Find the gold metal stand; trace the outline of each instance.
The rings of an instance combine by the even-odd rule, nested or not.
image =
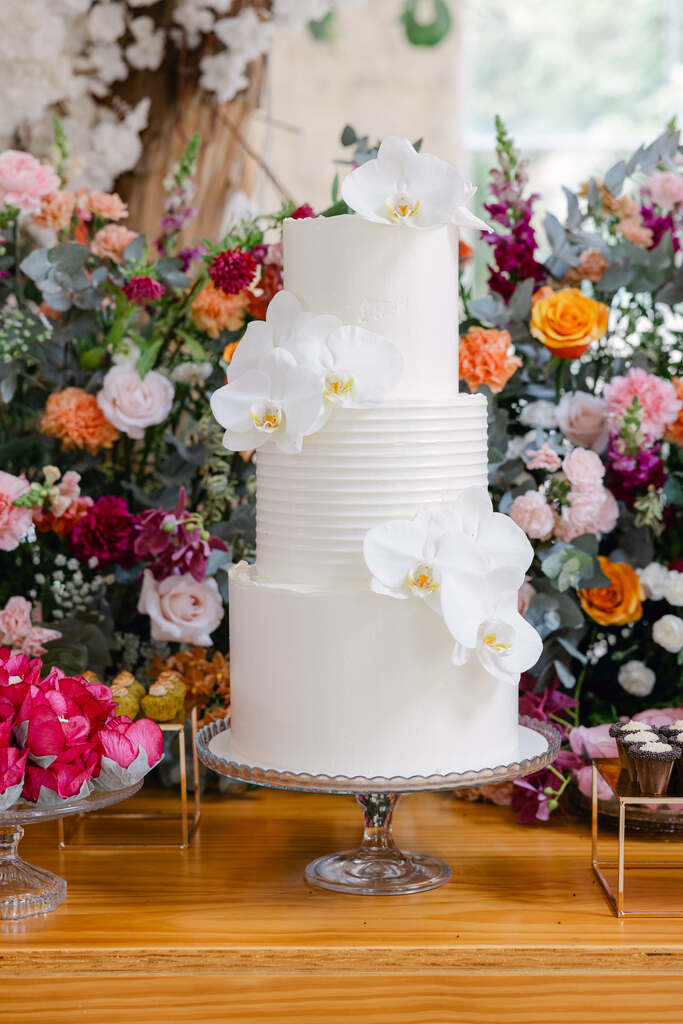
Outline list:
[[[654,804],[664,804],[672,806],[683,806],[683,795],[667,794],[658,797],[643,795],[636,783],[629,780],[618,759],[599,758],[592,761],[592,864],[593,870],[604,891],[617,917],[683,917],[683,910],[660,911],[656,910],[625,910],[624,883],[625,871],[629,869],[662,869],[683,868],[683,862],[666,860],[626,862],[625,853],[626,808],[631,805]],[[600,776],[608,786],[618,801],[619,814],[618,823],[618,861],[598,861],[598,780]],[[617,890],[616,894],[605,875],[603,869],[617,869]]]
[[[195,741],[198,729],[198,710],[194,706],[190,714],[193,781],[193,809],[189,808],[187,778],[185,726],[186,718],[172,722],[159,724],[162,731],[178,734],[180,769],[180,813],[115,812],[104,814],[90,813],[91,821],[99,818],[119,821],[126,820],[148,821],[153,822],[174,821],[180,826],[180,843],[146,841],[141,843],[124,841],[103,843],[74,840],[83,823],[83,815],[78,815],[73,818],[67,830],[61,817],[58,822],[58,845],[60,849],[69,849],[103,851],[123,848],[134,849],[154,848],[159,849],[184,849],[188,847],[200,821],[199,761]]]

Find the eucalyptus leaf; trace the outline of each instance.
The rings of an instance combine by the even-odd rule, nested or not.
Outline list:
[[[581,664],[586,665],[588,662],[587,656],[566,638],[561,636],[556,637],[558,643],[574,658],[578,660]]]
[[[62,243],[48,251],[48,259],[55,271],[71,277],[77,274],[82,268],[89,254],[88,246],[77,243]]]
[[[622,190],[627,171],[626,161],[620,160],[609,169],[604,176],[603,183],[604,187],[615,197],[619,196]]]
[[[534,283],[533,279],[529,278],[521,282],[516,288],[508,304],[508,312],[510,320],[524,320],[529,314],[532,294],[534,289]]]
[[[572,672],[560,661],[556,659],[554,662],[554,667],[560,680],[560,681],[565,688],[570,689],[576,685],[576,678]]]
[[[144,235],[138,235],[125,247],[123,254],[123,261],[126,263],[134,263],[143,259],[146,249],[146,240]]]
[[[33,281],[39,282],[48,276],[51,270],[51,264],[48,258],[48,250],[44,248],[33,250],[21,263],[20,270]]]

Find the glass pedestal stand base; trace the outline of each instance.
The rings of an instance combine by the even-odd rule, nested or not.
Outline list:
[[[363,839],[359,848],[318,858],[306,866],[305,877],[310,884],[339,892],[372,895],[411,894],[438,887],[450,879],[451,871],[447,864],[434,857],[402,851],[395,845],[392,834],[392,816],[400,795],[406,793],[452,790],[456,788],[507,781],[538,771],[552,762],[558,754],[561,741],[560,733],[549,724],[521,715],[519,722],[519,761],[508,765],[443,775],[385,778],[369,778],[318,775],[274,770],[240,763],[233,753],[228,719],[210,723],[198,732],[196,743],[200,760],[214,771],[233,780],[273,788],[315,792],[353,795],[361,807],[364,821]]]
[[[0,921],[11,921],[54,910],[66,897],[67,885],[65,880],[45,869],[32,865],[21,859],[18,853],[19,843],[24,834],[23,825],[40,821],[48,821],[105,807],[123,800],[137,792],[143,784],[141,780],[131,786],[119,790],[97,791],[82,799],[49,807],[38,807],[21,803],[9,810],[0,812]]]

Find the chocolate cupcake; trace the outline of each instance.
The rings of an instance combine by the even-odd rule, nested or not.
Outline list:
[[[682,751],[680,747],[675,744],[659,741],[638,744],[631,750],[631,756],[636,766],[637,778],[642,794],[646,796],[660,796],[666,794],[674,764],[680,759]]]
[[[664,725],[659,727],[659,731],[660,735],[668,739],[673,737],[678,734],[683,733],[683,719],[680,719],[672,723]]]
[[[659,741],[659,737],[653,730],[645,730],[627,732],[620,734],[616,739],[619,756],[623,769],[627,772],[629,779],[633,782],[637,781],[636,765],[633,759],[633,751],[640,745]]]

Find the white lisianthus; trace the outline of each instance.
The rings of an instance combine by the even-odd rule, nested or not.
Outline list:
[[[673,570],[668,572],[664,592],[664,596],[667,602],[673,606],[683,606],[683,572]]]
[[[450,223],[479,230],[492,230],[467,208],[476,188],[464,180],[455,168],[433,155],[418,153],[408,139],[389,136],[380,145],[376,158],[365,162],[350,173],[343,182],[342,195],[348,206],[366,219],[378,223],[406,225],[418,229],[436,229]]]
[[[669,570],[663,565],[657,562],[651,562],[648,566],[643,569],[638,569],[637,572],[646,599],[658,601],[664,598],[667,582],[669,575]]]
[[[657,680],[654,671],[638,660],[631,660],[621,666],[618,675],[618,681],[621,687],[628,693],[637,697],[647,697],[652,691]]]
[[[669,652],[677,655],[683,648],[683,619],[672,614],[668,614],[660,618],[653,626],[652,635],[655,642]]]
[[[520,422],[524,425],[530,427],[547,429],[551,429],[557,425],[556,407],[553,402],[544,400],[539,400],[527,404],[522,410],[519,417]]]

